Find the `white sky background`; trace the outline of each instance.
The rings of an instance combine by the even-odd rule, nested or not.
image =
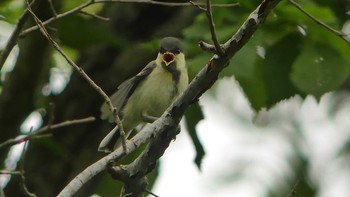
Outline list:
[[[230,196],[241,197],[258,197],[267,196],[269,191],[278,192],[282,190],[287,191],[295,184],[294,179],[296,175],[293,169],[298,160],[292,145],[299,147],[301,152],[310,158],[309,172],[306,176],[310,177],[312,183],[320,188],[317,196],[324,197],[335,197],[350,196],[350,170],[349,165],[350,157],[336,156],[346,141],[350,139],[350,95],[345,95],[343,102],[337,102],[338,106],[337,110],[332,107],[336,101],[334,94],[328,94],[322,97],[319,105],[314,98],[308,97],[304,100],[297,96],[280,103],[272,109],[261,113],[256,117],[239,87],[233,79],[225,78],[216,87],[214,97],[207,94],[199,100],[205,112],[205,119],[197,126],[199,136],[206,150],[206,155],[204,159],[201,172],[199,172],[193,162],[195,155],[194,149],[187,133],[183,130],[174,143],[168,148],[161,161],[161,171],[153,192],[162,197],[194,196],[209,197],[225,197]],[[331,116],[330,110],[335,110]]]

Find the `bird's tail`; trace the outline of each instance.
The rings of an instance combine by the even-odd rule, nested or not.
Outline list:
[[[117,148],[118,144],[122,144],[121,143],[120,136],[120,132],[118,127],[117,129],[114,129],[107,134],[101,142],[98,148],[98,151],[103,152],[112,152],[116,146]],[[119,143],[118,142],[119,140]]]

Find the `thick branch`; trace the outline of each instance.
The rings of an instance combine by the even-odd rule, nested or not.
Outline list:
[[[162,126],[159,131],[156,128],[156,136],[152,139],[150,143],[142,153],[133,162],[128,165],[124,166],[117,166],[109,168],[109,171],[114,179],[121,180],[124,184],[124,191],[126,191],[125,195],[132,197],[144,196],[142,195],[146,191],[147,183],[145,185],[146,175],[154,169],[159,158],[163,155],[165,150],[167,149],[171,142],[174,138],[180,131],[179,127],[175,124],[171,124],[171,126],[169,125]]]
[[[228,65],[230,58],[246,44],[261,23],[262,24],[269,13],[281,0],[264,0],[258,7],[248,18],[235,35],[223,45],[225,53],[224,56],[220,56],[214,55],[209,62],[197,75],[186,89],[166,111],[160,118],[150,125],[147,125],[143,131],[134,136],[131,140],[127,141],[126,145],[129,152],[133,151],[139,147],[149,139],[153,137],[154,139],[154,143],[150,143],[148,150],[158,150],[154,154],[148,151],[148,157],[158,157],[158,154],[163,154],[168,145],[168,144],[160,142],[163,138],[172,139],[177,135],[176,128],[187,107],[199,98],[206,90],[210,88],[217,78],[219,73]],[[87,168],[73,179],[61,192],[58,196],[71,196],[77,192],[82,186],[94,176],[106,168],[110,161],[115,161],[121,158],[123,153],[122,148],[121,147]],[[145,160],[143,158],[146,153],[142,153],[130,166],[143,166],[139,169],[135,169],[129,176],[135,176],[135,172],[143,172],[148,166],[152,166],[151,163],[144,165],[137,162],[144,163]]]
[[[118,180],[122,180],[124,184],[124,186],[120,194],[121,197],[126,196],[139,197],[143,197],[144,192],[147,190],[148,183],[146,177],[136,178],[130,177],[129,175],[128,168],[127,170],[125,166],[113,166],[108,169],[108,171],[112,176],[113,178]]]

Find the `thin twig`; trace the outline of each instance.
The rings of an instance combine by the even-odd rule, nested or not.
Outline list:
[[[195,6],[202,11],[205,12],[207,11],[206,8],[204,8],[200,5],[199,4],[192,1],[189,1],[189,3],[193,5],[194,6]]]
[[[0,55],[0,71],[13,48],[17,43],[18,39],[23,27],[27,20],[29,16],[29,14],[28,10],[25,10],[25,11],[19,19],[18,22],[7,43]],[[30,5],[32,5],[31,6],[35,4],[36,0],[33,0]]]
[[[348,35],[341,31],[339,31],[331,27],[315,17],[309,13],[304,9],[303,9],[301,5],[296,2],[292,0],[288,0],[288,2],[289,2],[293,5],[304,14],[318,24],[327,29],[333,33],[338,36],[345,41],[349,43],[350,43],[350,40],[349,40],[346,38]]]
[[[30,140],[40,139],[45,138],[52,137],[52,133],[47,133],[49,134],[45,134],[33,135],[30,137]],[[49,128],[48,131],[50,130]]]
[[[0,149],[6,147],[21,143],[29,140],[32,139],[45,136],[47,135],[47,131],[50,131],[55,129],[72,125],[77,124],[85,123],[94,121],[96,119],[93,117],[89,117],[87,118],[75,120],[71,120],[65,121],[60,123],[46,126],[36,131],[22,137],[15,139],[10,139],[0,144]]]
[[[20,159],[19,168],[21,180],[20,183],[22,189],[25,195],[32,197],[36,197],[36,195],[30,192],[27,187],[25,183],[25,173],[24,166],[25,158],[27,150],[28,141],[26,141],[23,147],[22,154]],[[30,133],[32,133],[33,126],[32,128],[31,126],[29,134]]]
[[[45,27],[41,21],[35,14],[31,9],[32,8],[28,7],[29,12],[31,13],[39,28],[42,33],[48,40],[52,45],[65,59],[90,85],[103,97],[110,109],[115,119],[115,121],[119,128],[120,135],[122,139],[122,144],[124,152],[127,154],[126,141],[125,133],[123,128],[122,123],[117,112],[117,110],[113,105],[110,99],[106,93],[90,78],[80,66],[76,65],[74,61],[69,58],[69,57],[59,46],[53,39],[47,31]],[[28,6],[30,5],[29,4],[28,0],[27,1]]]
[[[74,8],[68,11],[61,14],[58,14],[54,17],[52,17],[43,22],[40,23],[44,26],[49,24],[56,20],[64,17],[77,12],[90,5],[94,4],[94,0],[89,0],[89,1]],[[29,33],[39,29],[41,28],[37,25],[36,25],[22,31],[22,34],[21,32],[20,37],[24,37],[25,36]]]
[[[164,2],[149,0],[90,0],[85,3],[78,6],[66,12],[59,14],[55,10],[51,0],[48,0],[49,3],[54,16],[42,22],[43,26],[46,26],[54,21],[69,15],[76,13],[89,6],[93,4],[100,3],[107,3],[111,2],[118,3],[140,3],[153,4],[167,6],[181,6],[198,5],[196,6],[205,5],[202,3],[192,3],[194,2],[184,3]],[[0,55],[0,70],[1,70],[12,49],[17,43],[19,38],[23,38],[28,34],[39,29],[39,26],[36,25],[28,28],[22,31],[22,29],[29,15],[27,8],[19,19],[17,24],[6,45],[2,51]],[[239,6],[239,3],[231,3],[229,4],[212,4],[212,6],[221,7],[228,7]],[[37,0],[33,0],[30,4],[32,6]]]
[[[273,8],[275,8],[281,0],[264,0],[249,16],[234,35],[223,45],[227,54],[224,56],[213,55],[209,61],[217,69],[211,69],[212,66],[208,64],[198,73],[187,87],[164,113],[161,117],[151,124],[147,125],[143,132],[139,132],[130,140],[128,140],[127,145],[130,152],[134,151],[142,145],[152,138],[148,150],[153,149],[148,156],[145,151],[142,155],[143,155],[145,159],[151,159],[164,153],[170,142],[177,134],[175,131],[187,107],[200,97],[205,92],[211,87],[218,77],[219,73],[227,66],[230,60],[252,37],[258,28],[264,21]],[[115,161],[123,157],[123,152],[121,146],[108,155],[102,158],[85,169],[72,180],[69,183],[57,196],[60,197],[67,197],[72,196],[90,180],[95,176],[106,169],[111,160]],[[149,172],[150,167],[154,167],[154,163],[136,163],[132,162],[135,165],[128,167],[136,167],[134,168],[129,168],[132,172],[131,177],[138,177],[143,175],[138,174],[138,172],[146,170],[146,173]],[[144,161],[143,159],[139,159],[140,162]],[[163,141],[165,137],[167,141]]]
[[[193,5],[204,6],[207,4],[199,2],[195,2],[191,3],[190,0],[187,4],[187,2],[167,2],[163,1],[145,0],[98,0],[96,1],[115,2],[119,2],[136,3],[142,3],[159,5],[168,6],[188,6]],[[212,6],[219,7],[230,7],[239,6],[239,3],[225,3],[223,4],[212,4]]]
[[[48,125],[48,129],[51,129],[51,125],[53,124],[55,117],[54,113],[55,107],[54,103],[49,103],[49,118]]]
[[[103,21],[110,21],[110,18],[103,17],[89,12],[82,10],[79,11],[79,12],[86,15],[90,16]]]
[[[291,190],[288,194],[287,197],[295,197],[297,185],[298,186],[300,181],[299,177],[296,182],[293,186]]]
[[[206,13],[209,23],[210,30],[211,34],[211,37],[215,47],[217,55],[222,56],[225,54],[225,53],[219,42],[217,37],[216,32],[215,26],[212,13],[211,5],[211,1],[209,0],[207,0],[207,4]]]
[[[144,191],[146,192],[150,195],[154,196],[155,197],[160,197],[151,191],[147,189]]]
[[[220,56],[224,56],[225,54],[225,53],[222,46],[220,44],[217,37],[215,26],[212,13],[212,8],[211,10],[212,5],[210,0],[207,0],[206,3],[206,8],[201,7],[200,5],[196,4],[192,1],[189,1],[189,4],[190,3],[206,13],[206,15],[208,19],[209,26],[211,34],[211,38],[214,44],[214,46],[204,42],[203,41],[199,42],[199,45],[203,50],[208,51],[215,53]]]
[[[2,170],[1,169],[0,174],[7,175],[19,175],[22,173],[19,171],[12,171]]]
[[[48,0],[48,2],[50,6],[50,8],[55,18],[57,15],[57,13],[53,4],[52,0]]]
[[[199,44],[199,46],[202,50],[211,52],[215,53],[216,49],[215,50],[215,46],[212,45],[203,41],[199,41],[198,46]]]
[[[183,3],[165,2],[161,2],[150,0],[89,0],[89,1],[74,8],[68,11],[61,14],[58,14],[54,17],[52,17],[42,22],[43,25],[45,26],[51,23],[56,20],[72,14],[76,13],[89,6],[93,4],[102,3],[112,3],[110,2],[119,3],[140,3],[151,4],[167,6],[185,6],[194,5],[190,3]],[[39,27],[35,25],[35,26],[25,29],[20,35],[20,37],[23,37],[27,35],[27,34],[39,29]],[[212,6],[221,7],[230,7],[237,6],[240,4],[238,3],[233,3],[229,4],[212,4]],[[206,4],[200,3],[195,3],[195,5],[204,5]]]

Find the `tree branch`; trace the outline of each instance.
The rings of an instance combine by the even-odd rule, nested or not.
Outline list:
[[[211,38],[214,44],[215,48],[215,53],[219,55],[219,56],[223,56],[224,55],[224,51],[219,42],[217,37],[216,32],[215,26],[213,18],[211,4],[210,0],[207,0],[206,3],[207,4],[206,13],[208,20],[211,34]]]
[[[93,117],[88,117],[88,118],[73,120],[69,120],[56,124],[50,124],[36,131],[32,132],[27,135],[23,136],[19,138],[14,139],[10,139],[0,144],[0,149],[7,147],[24,142],[37,137],[46,135],[48,131],[54,130],[55,129],[64,127],[72,125],[90,122],[94,121],[96,119]]]
[[[42,22],[43,27],[57,20],[72,14],[79,12],[90,15],[97,18],[104,20],[108,20],[107,19],[81,10],[93,4],[114,2],[115,3],[140,3],[160,5],[167,6],[179,6],[200,5],[204,5],[201,3],[185,3],[165,2],[161,2],[150,0],[91,0],[72,9],[66,12],[59,14],[55,10],[51,0],[48,0],[49,4],[54,16]],[[19,19],[17,24],[6,45],[0,55],[0,70],[1,70],[8,56],[13,48],[17,43],[19,38],[23,38],[28,34],[39,29],[40,28],[38,25],[30,27],[22,31],[25,23],[30,13],[27,8]],[[232,3],[230,4],[212,4],[212,6],[223,7],[227,7],[238,6],[240,3]],[[37,0],[33,0],[30,4],[31,8]]]
[[[129,173],[125,166],[111,166],[108,170],[108,171],[114,179],[120,180],[123,181],[124,185],[120,195],[121,196],[144,197],[143,196],[144,192],[146,192],[148,184],[147,179],[145,176],[140,177],[136,178],[131,178]]]
[[[22,173],[19,171],[12,171],[2,170],[1,169],[0,174],[7,175],[19,175]]]
[[[258,27],[262,24],[269,13],[281,0],[265,0],[252,12],[248,18],[234,36],[223,45],[225,54],[222,56],[214,55],[206,66],[199,72],[186,89],[164,113],[161,117],[151,124],[146,126],[142,131],[135,135],[132,139],[127,141],[126,145],[129,151],[132,152],[143,144],[149,139],[152,139],[145,152],[141,154],[138,158],[127,167],[130,171],[129,177],[138,177],[137,172],[147,172],[149,168],[154,165],[153,159],[161,156],[170,143],[168,140],[173,138],[177,135],[178,131],[177,127],[187,107],[195,101],[215,83],[219,73],[228,65],[230,58],[245,45],[252,36]],[[121,146],[119,148],[90,166],[79,174],[60,192],[59,197],[68,197],[74,194],[89,180],[107,167],[110,161],[117,161],[124,156]],[[145,158],[146,154],[148,158]]]
[[[300,180],[298,179],[297,179],[296,183],[295,183],[290,191],[287,196],[288,197],[295,197],[296,195],[296,190],[299,184]]]
[[[207,51],[214,53],[216,52],[215,46],[212,45],[203,41],[199,41],[198,45],[202,50]]]
[[[155,168],[157,162],[164,152],[168,147],[170,143],[180,131],[180,129],[177,122],[177,124],[167,125],[162,126],[158,132],[158,128],[155,129],[155,137],[151,139],[150,143],[142,153],[131,163],[122,167],[118,166],[109,168],[109,172],[111,173],[112,177],[125,183],[124,190],[128,192],[124,194],[134,197],[142,196],[146,189],[147,183],[145,185],[146,175]],[[180,121],[182,116],[180,116],[180,119],[177,118],[178,123]]]
[[[85,15],[87,15],[100,20],[105,21],[110,21],[110,19],[108,18],[97,15],[83,10],[80,10],[79,13],[81,13]]]
[[[125,133],[123,128],[122,123],[119,117],[117,109],[113,105],[110,99],[106,93],[88,76],[82,68],[75,64],[75,62],[69,58],[66,54],[52,38],[41,21],[35,14],[31,9],[28,0],[27,1],[28,7],[28,11],[30,12],[37,24],[39,28],[42,33],[48,40],[52,45],[65,59],[90,85],[103,97],[107,104],[115,119],[115,122],[119,128],[120,135],[122,140],[122,146],[125,153],[129,152],[128,151],[126,147],[126,140]],[[93,0],[90,2],[94,2]]]
[[[36,195],[35,194],[30,192],[27,187],[25,183],[26,178],[25,175],[24,166],[25,158],[27,150],[27,143],[28,145],[27,141],[26,141],[23,147],[22,154],[20,159],[20,163],[19,170],[21,179],[20,184],[23,191],[26,196],[32,197],[36,197]],[[31,130],[30,133],[32,132]],[[32,128],[31,129],[32,131]]]
[[[350,38],[348,39],[346,38],[348,35],[331,27],[315,17],[302,8],[302,6],[296,2],[292,0],[288,0],[288,2],[289,2],[304,14],[312,20],[318,24],[325,28],[333,33],[338,36],[345,41],[350,44]]]
[[[57,13],[54,5],[53,4],[52,0],[47,0],[50,6],[50,8],[52,12],[54,17],[58,16],[57,15]]]
[[[209,44],[203,41],[200,41],[199,43],[199,47],[206,51],[209,51],[219,55],[220,56],[224,55],[224,53],[223,49],[220,44],[217,37],[216,32],[215,26],[212,13],[212,8],[211,10],[212,5],[210,1],[211,0],[207,0],[206,3],[206,8],[201,7],[200,5],[196,4],[192,1],[190,1],[191,4],[197,7],[201,10],[205,12],[207,17],[211,34],[211,38],[214,44],[214,45]]]
[[[75,13],[79,12],[83,9],[91,5],[99,3],[112,3],[110,2],[119,3],[138,3],[151,4],[167,6],[188,6],[192,4],[188,3],[177,3],[165,2],[161,2],[150,0],[89,0],[89,1],[74,8],[68,11],[61,14],[57,14],[57,15],[46,20],[41,23],[45,26],[59,19]],[[23,37],[27,35],[27,34],[39,29],[39,27],[38,26],[34,26],[24,30],[20,35],[20,37]],[[240,5],[237,3],[234,3],[230,4],[214,4],[211,6],[225,7],[229,7],[236,6]],[[197,5],[201,5],[199,2]]]

